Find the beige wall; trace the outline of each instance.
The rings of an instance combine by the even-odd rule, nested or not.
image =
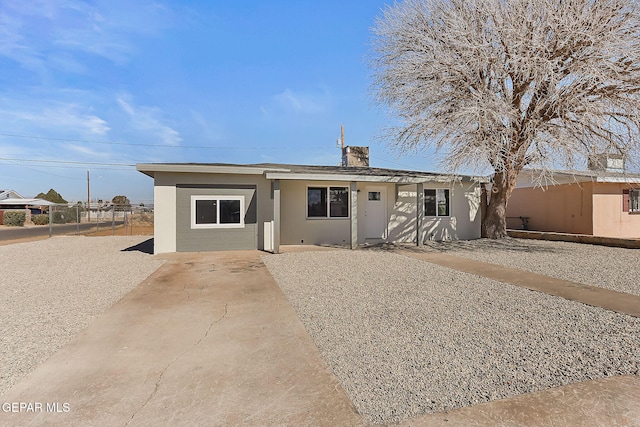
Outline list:
[[[510,228],[521,229],[521,223],[520,219],[508,217],[529,217],[529,230],[586,234],[592,234],[592,183],[583,183],[579,185],[574,183],[550,186],[545,189],[539,188],[516,188],[513,192],[507,206],[507,226]]]
[[[640,238],[640,215],[627,212],[623,212],[623,198],[622,193],[624,189],[629,189],[628,184],[618,183],[594,183],[593,188],[593,234],[597,236],[628,238]]]
[[[348,244],[350,240],[350,218],[328,219],[306,219],[307,204],[306,199],[307,187],[317,185],[342,186],[349,187],[349,182],[301,181],[281,181],[282,204],[281,217],[281,244]],[[416,185],[399,186],[398,196],[396,200],[396,185],[383,183],[365,183],[361,182],[357,184],[358,194],[358,244],[366,243],[366,204],[368,191],[382,188],[386,189],[387,242],[416,242]],[[479,187],[474,184],[453,185],[439,184],[429,185],[425,184],[425,188],[450,188],[451,217],[426,217],[424,240],[458,239],[474,239],[480,237]]]
[[[348,244],[350,240],[350,218],[332,218],[328,219],[316,218],[307,219],[307,186],[340,186],[349,187],[349,182],[309,181],[280,181],[281,197],[281,244],[285,245],[314,244]]]

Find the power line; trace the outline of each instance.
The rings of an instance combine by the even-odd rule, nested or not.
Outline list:
[[[98,141],[77,139],[57,138],[35,136],[4,133],[0,133],[1,136],[20,138],[28,139],[45,140],[65,142],[75,142],[96,144],[141,147],[181,148],[192,149],[209,149],[232,150],[297,150],[299,147],[252,147],[230,146],[206,146],[184,145],[147,144],[139,144],[119,142]],[[321,150],[318,146],[315,150]]]
[[[36,165],[39,167],[52,168],[61,169],[59,168],[70,169],[87,169],[87,166],[69,165],[63,165],[47,164],[45,165]],[[120,171],[132,171],[132,167],[119,167],[115,166],[113,167],[109,167],[91,166],[90,170],[97,170]],[[4,164],[14,166],[21,166],[26,167],[35,166],[28,163],[21,163],[10,161],[0,160],[0,164]]]
[[[135,164],[113,163],[91,162],[68,161],[52,160],[25,159],[18,159],[6,158],[0,157],[0,160],[11,161],[19,161],[28,162],[43,163],[66,164],[91,165],[106,166],[135,167]]]

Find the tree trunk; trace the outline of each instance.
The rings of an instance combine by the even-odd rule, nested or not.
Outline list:
[[[498,239],[507,237],[506,224],[506,212],[507,204],[512,192],[515,187],[517,175],[517,171],[507,171],[495,174],[486,215],[482,224],[482,229],[483,233],[487,238]]]
[[[485,220],[487,215],[488,205],[488,195],[486,186],[485,182],[480,184],[481,192],[480,198],[481,218],[481,237],[486,238],[487,236]]]

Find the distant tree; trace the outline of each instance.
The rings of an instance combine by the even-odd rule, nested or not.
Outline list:
[[[130,200],[125,196],[121,195],[117,196],[114,196],[112,200],[112,204],[114,205],[116,210],[125,210],[130,208],[131,206]]]
[[[494,172],[491,195],[483,225],[484,234],[491,238],[506,237],[506,207],[520,171],[527,166],[540,170],[539,183],[543,182],[555,167],[573,168],[594,153],[638,154],[640,115],[640,10],[637,0],[404,0],[386,8],[374,27],[372,67],[376,102],[388,107],[398,120],[398,125],[390,131],[391,141],[402,151],[431,147],[446,151],[441,164],[455,171],[465,166]]]
[[[42,193],[37,194],[35,198],[46,200],[53,203],[66,204],[68,203],[60,194],[53,189],[51,188],[46,194]]]

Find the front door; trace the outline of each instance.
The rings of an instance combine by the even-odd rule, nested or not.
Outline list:
[[[367,187],[367,195],[365,214],[365,239],[386,239],[387,235],[387,224],[386,201],[386,187]]]

